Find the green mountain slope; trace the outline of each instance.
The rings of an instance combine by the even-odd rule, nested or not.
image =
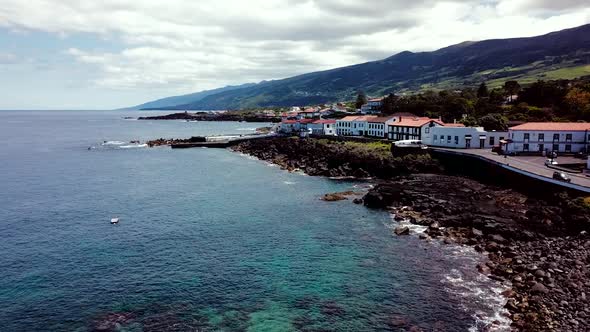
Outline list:
[[[156,109],[160,109],[173,108],[178,105],[193,103],[197,102],[208,96],[219,93],[243,88],[248,87],[255,85],[254,83],[245,84],[236,86],[226,86],[226,87],[209,90],[205,90],[200,92],[189,94],[164,98],[149,102],[139,105],[123,109],[124,110]]]
[[[330,102],[352,98],[360,88],[371,95],[383,95],[393,91],[397,93],[430,89],[439,89],[477,85],[483,81],[489,81],[492,86],[502,84],[505,80],[516,79],[525,82],[540,79],[573,78],[589,74],[590,56],[590,24],[537,37],[489,40],[476,42],[466,42],[431,52],[414,53],[406,51],[383,60],[302,75],[281,80],[260,83],[249,87],[213,94],[199,100],[177,106],[182,109],[238,109],[258,107],[303,105]]]

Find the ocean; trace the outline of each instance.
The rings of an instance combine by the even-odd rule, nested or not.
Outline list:
[[[250,133],[264,124],[223,122],[139,121],[123,118],[143,115],[147,112],[97,111],[0,111],[0,325],[2,331],[87,331],[100,330],[139,331],[398,331],[414,326],[431,331],[480,331],[496,320],[495,330],[507,330],[508,320],[503,316],[502,287],[478,274],[474,266],[485,260],[469,248],[419,240],[416,236],[398,237],[391,234],[396,224],[387,212],[369,210],[350,201],[326,202],[318,199],[327,193],[363,189],[368,183],[330,180],[285,171],[261,161],[223,149],[188,149],[150,148],[128,143],[132,140],[191,137],[197,135]],[[120,217],[119,225],[109,224],[112,217]]]

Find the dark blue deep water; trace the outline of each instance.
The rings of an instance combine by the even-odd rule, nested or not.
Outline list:
[[[415,237],[392,237],[393,221],[387,213],[367,210],[348,201],[329,203],[318,200],[324,193],[354,189],[358,184],[294,174],[230,151],[213,149],[172,150],[168,148],[137,148],[122,142],[163,137],[187,137],[192,135],[246,133],[263,124],[137,121],[122,119],[130,112],[1,111],[0,124],[0,331],[87,331],[99,328],[124,331],[365,331],[405,330],[413,324],[427,330],[451,331],[478,330],[494,319],[501,321],[491,287],[495,286],[470,273],[479,258],[465,249],[422,242]],[[108,223],[113,216],[121,217],[119,226]],[[104,146],[103,141],[121,141]]]

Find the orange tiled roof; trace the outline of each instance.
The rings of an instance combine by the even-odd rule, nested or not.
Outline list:
[[[541,131],[583,131],[590,130],[590,123],[576,123],[544,122],[530,122],[509,128],[511,130],[518,130]]]
[[[421,127],[429,123],[429,122],[433,122],[437,123],[441,126],[445,124],[441,121],[437,119],[433,119],[425,117],[419,117],[421,118],[413,117],[401,117],[401,121],[398,121],[392,124],[393,126],[410,127]]]

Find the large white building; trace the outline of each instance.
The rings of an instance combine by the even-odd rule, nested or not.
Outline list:
[[[509,152],[538,153],[547,152],[569,153],[586,152],[590,151],[590,123],[568,123],[546,122],[532,122],[509,128],[509,135],[505,150]]]
[[[407,117],[399,116],[391,119],[387,124],[387,138],[394,141],[403,140],[421,140],[424,142],[430,141],[432,136],[431,132],[431,128],[439,126],[444,126],[444,124],[441,120],[422,117]]]
[[[395,117],[390,116],[388,117],[376,117],[368,119],[367,131],[366,136],[377,138],[387,138],[387,125]]]
[[[336,134],[340,136],[363,136],[367,135],[368,125],[368,121],[371,119],[376,118],[376,116],[348,116],[343,118],[336,121]]]
[[[491,148],[500,144],[500,142],[508,137],[508,132],[485,131],[483,127],[460,127],[451,125],[449,126],[436,126],[431,128],[430,133],[430,140],[423,140],[423,143],[427,145],[438,147],[466,149],[478,149]]]

